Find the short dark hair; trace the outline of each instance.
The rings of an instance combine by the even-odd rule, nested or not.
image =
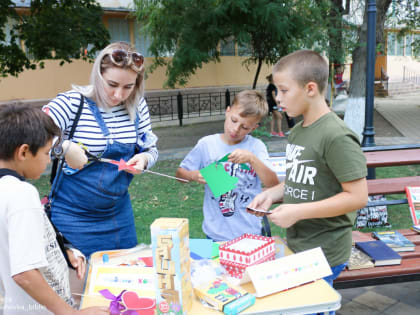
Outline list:
[[[47,142],[56,136],[60,136],[61,132],[60,128],[55,124],[51,117],[44,113],[41,109],[28,104],[9,103],[0,106],[0,159],[5,161],[13,159],[16,149],[23,144],[27,144],[31,153],[35,155],[41,147],[45,146]]]
[[[328,80],[329,70],[328,64],[322,56],[316,52],[311,50],[299,50],[281,58],[273,67],[273,74],[280,72],[289,70],[292,75],[294,80],[302,87],[311,82],[315,82],[318,86],[319,93],[324,93],[326,89]]]

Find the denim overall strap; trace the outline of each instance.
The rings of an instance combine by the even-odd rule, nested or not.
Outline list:
[[[104,136],[107,138],[111,135],[110,134],[109,130],[104,121],[99,109],[95,103],[90,99],[86,98],[88,105],[98,124]]]
[[[111,249],[131,248],[137,244],[137,239],[132,208],[128,191],[128,187],[134,175],[123,171],[118,171],[117,165],[101,162],[92,162],[76,172],[69,174],[64,173],[52,205],[51,219],[64,236],[87,256],[96,251]],[[105,137],[109,138],[102,157],[117,160],[122,159],[126,161],[136,154],[136,143],[128,144],[115,141],[104,121],[100,111],[94,102],[87,100],[90,108]],[[137,114],[134,124],[136,132],[136,139],[138,139],[139,118]]]
[[[86,99],[88,103],[90,109],[99,125],[104,136],[108,138],[111,134],[103,119],[103,118],[99,109],[93,101],[89,99]],[[136,112],[136,117],[134,123],[135,125],[136,139],[138,139],[139,116],[139,115],[137,110]]]

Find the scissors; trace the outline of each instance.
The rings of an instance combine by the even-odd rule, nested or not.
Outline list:
[[[88,158],[88,161],[91,161],[102,162],[114,164],[119,161],[106,158],[104,158],[98,157],[88,151],[84,145],[81,145],[81,146],[85,153]]]
[[[128,164],[123,160],[118,161],[111,159],[98,157],[89,152],[84,145],[81,145],[84,151],[88,158],[88,161],[94,161],[99,162],[110,163],[118,166],[118,170],[122,170],[127,169],[134,171],[139,171],[133,167],[134,166]],[[189,182],[190,181],[181,178],[175,177],[145,169],[141,171],[144,172],[169,178],[174,179],[185,182]]]

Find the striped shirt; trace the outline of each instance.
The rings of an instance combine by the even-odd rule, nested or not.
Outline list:
[[[131,121],[127,111],[124,105],[113,106],[108,113],[100,107],[99,109],[110,134],[106,138],[88,105],[85,97],[82,111],[73,136],[72,141],[77,143],[81,143],[85,145],[89,152],[97,156],[101,155],[105,150],[108,139],[112,139],[121,143],[128,144],[132,144],[136,143],[135,123]],[[69,134],[80,104],[81,96],[79,92],[73,91],[70,91],[56,95],[58,96],[42,108],[55,122],[63,132],[65,139]],[[158,157],[158,152],[156,146],[157,137],[152,132],[149,112],[147,104],[143,97],[139,103],[138,108],[139,120],[137,144],[147,152],[149,162],[147,167],[150,168],[156,161]]]

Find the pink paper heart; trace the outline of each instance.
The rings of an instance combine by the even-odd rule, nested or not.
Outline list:
[[[155,301],[154,299],[139,297],[136,292],[130,291],[125,291],[122,296],[122,300],[127,309],[132,310],[136,310],[139,315],[145,315],[154,314],[154,310],[156,306]]]
[[[141,257],[140,259],[145,263],[146,267],[153,267],[153,257]]]

